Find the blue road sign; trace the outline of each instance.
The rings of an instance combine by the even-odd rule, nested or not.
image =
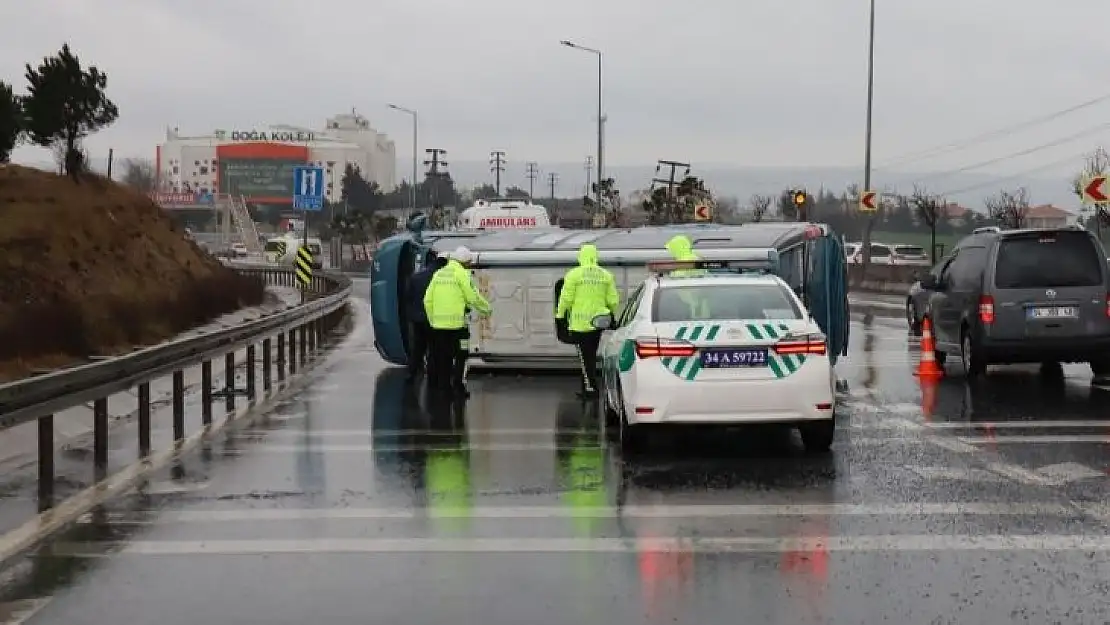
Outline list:
[[[305,166],[294,167],[294,185],[293,206],[294,210],[313,211],[322,211],[324,202],[324,171],[323,167]]]

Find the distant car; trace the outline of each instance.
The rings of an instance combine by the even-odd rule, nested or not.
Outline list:
[[[895,265],[912,266],[928,266],[930,258],[923,247],[912,245],[897,244],[892,246],[891,260],[891,264]]]
[[[845,243],[844,247],[846,260],[850,263],[854,261],[861,249],[862,244],[857,242]]]
[[[1110,274],[1102,246],[1091,232],[1066,226],[1062,228],[986,231],[963,238],[950,254],[920,280],[907,297],[907,317],[911,305],[932,323],[937,345],[937,359],[942,365],[949,355],[959,356],[969,378],[983,373],[990,364],[1034,362],[1087,362],[1098,379],[1110,376]]]
[[[622,447],[636,447],[642,441],[645,427],[664,426],[782,423],[797,426],[807,451],[827,451],[833,442],[835,378],[828,354],[825,335],[788,284],[775,275],[697,272],[689,277],[657,272],[635,289],[611,330],[604,333],[599,354],[603,384],[602,399],[608,418],[619,424]],[[653,263],[655,270],[668,264]]]
[[[870,263],[873,265],[888,265],[892,263],[893,246],[882,243],[872,242],[870,245]],[[854,253],[848,257],[849,264],[863,264],[863,253],[862,244],[855,244],[856,246]]]
[[[231,246],[231,252],[234,257],[244,257],[249,255],[249,251],[245,244],[240,243],[236,243]]]

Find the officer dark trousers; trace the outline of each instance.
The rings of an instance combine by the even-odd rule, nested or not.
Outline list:
[[[601,330],[586,332],[572,332],[571,334],[575,341],[580,364],[583,387],[584,393],[594,393],[598,391],[597,368],[597,354],[602,334]]]
[[[470,333],[468,328],[464,328],[459,330],[455,331],[455,337],[453,341],[453,350],[451,356],[451,386],[456,390],[461,391],[465,390],[465,382],[464,378],[466,362],[469,350],[469,343]]]
[[[428,324],[423,322],[413,322],[410,327],[409,342],[410,351],[408,365],[409,380],[414,379],[419,373],[424,372],[430,375],[431,366],[430,343],[432,330]],[[429,363],[426,369],[426,359]]]
[[[450,387],[454,351],[458,342],[455,336],[458,330],[431,329],[430,336],[428,358],[428,366],[427,385],[429,389],[446,389]]]

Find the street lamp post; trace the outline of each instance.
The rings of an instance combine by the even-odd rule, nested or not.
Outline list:
[[[875,32],[875,0],[870,0],[869,34],[867,70],[867,92],[865,138],[864,184],[861,193],[871,190],[872,132],[872,119],[874,84],[874,54]],[[870,250],[871,228],[869,223],[865,228],[862,244],[862,257],[865,273],[870,262]],[[872,214],[867,220],[871,222],[875,218]]]
[[[418,113],[414,110],[394,104],[387,104],[389,108],[411,115],[412,119],[413,129],[412,166],[412,177],[410,183],[410,191],[411,211],[415,214],[417,207],[417,195],[416,190],[418,170]]]
[[[598,186],[596,196],[597,208],[601,211],[601,183],[604,179],[603,158],[603,128],[604,124],[603,103],[603,56],[600,50],[576,44],[568,40],[562,40],[560,45],[597,55],[597,79],[598,83],[597,100],[597,132],[596,179]]]

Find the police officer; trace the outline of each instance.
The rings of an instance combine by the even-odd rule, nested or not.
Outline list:
[[[473,260],[473,253],[463,245],[449,254],[447,264],[435,272],[423,298],[423,305],[431,330],[430,372],[428,378],[428,389],[453,390],[464,396],[468,395],[463,379],[469,339],[467,308],[472,309],[483,315],[491,314],[490,304],[475,290],[467,267]]]
[[[665,247],[675,261],[688,262],[701,260],[700,256],[693,251],[693,243],[687,236],[679,234],[673,237],[665,243]],[[709,314],[707,302],[687,291],[680,291],[679,296],[690,308],[691,319],[707,318]],[[693,277],[706,274],[705,270],[691,269],[681,269],[670,272],[670,275],[677,277]]]
[[[411,316],[409,343],[410,350],[408,362],[408,382],[412,383],[422,371],[426,371],[425,362],[429,349],[431,337],[431,329],[426,314],[423,299],[435,272],[447,264],[447,260],[439,256],[434,251],[427,254],[422,270],[414,274],[409,281],[407,298],[408,306]]]
[[[566,273],[555,314],[555,319],[567,319],[569,332],[577,349],[582,370],[582,389],[578,396],[584,397],[595,396],[597,392],[597,353],[603,331],[594,327],[592,322],[595,317],[613,314],[619,304],[619,297],[612,273],[598,265],[598,251],[594,245],[586,244],[580,248],[578,255],[579,265]]]

